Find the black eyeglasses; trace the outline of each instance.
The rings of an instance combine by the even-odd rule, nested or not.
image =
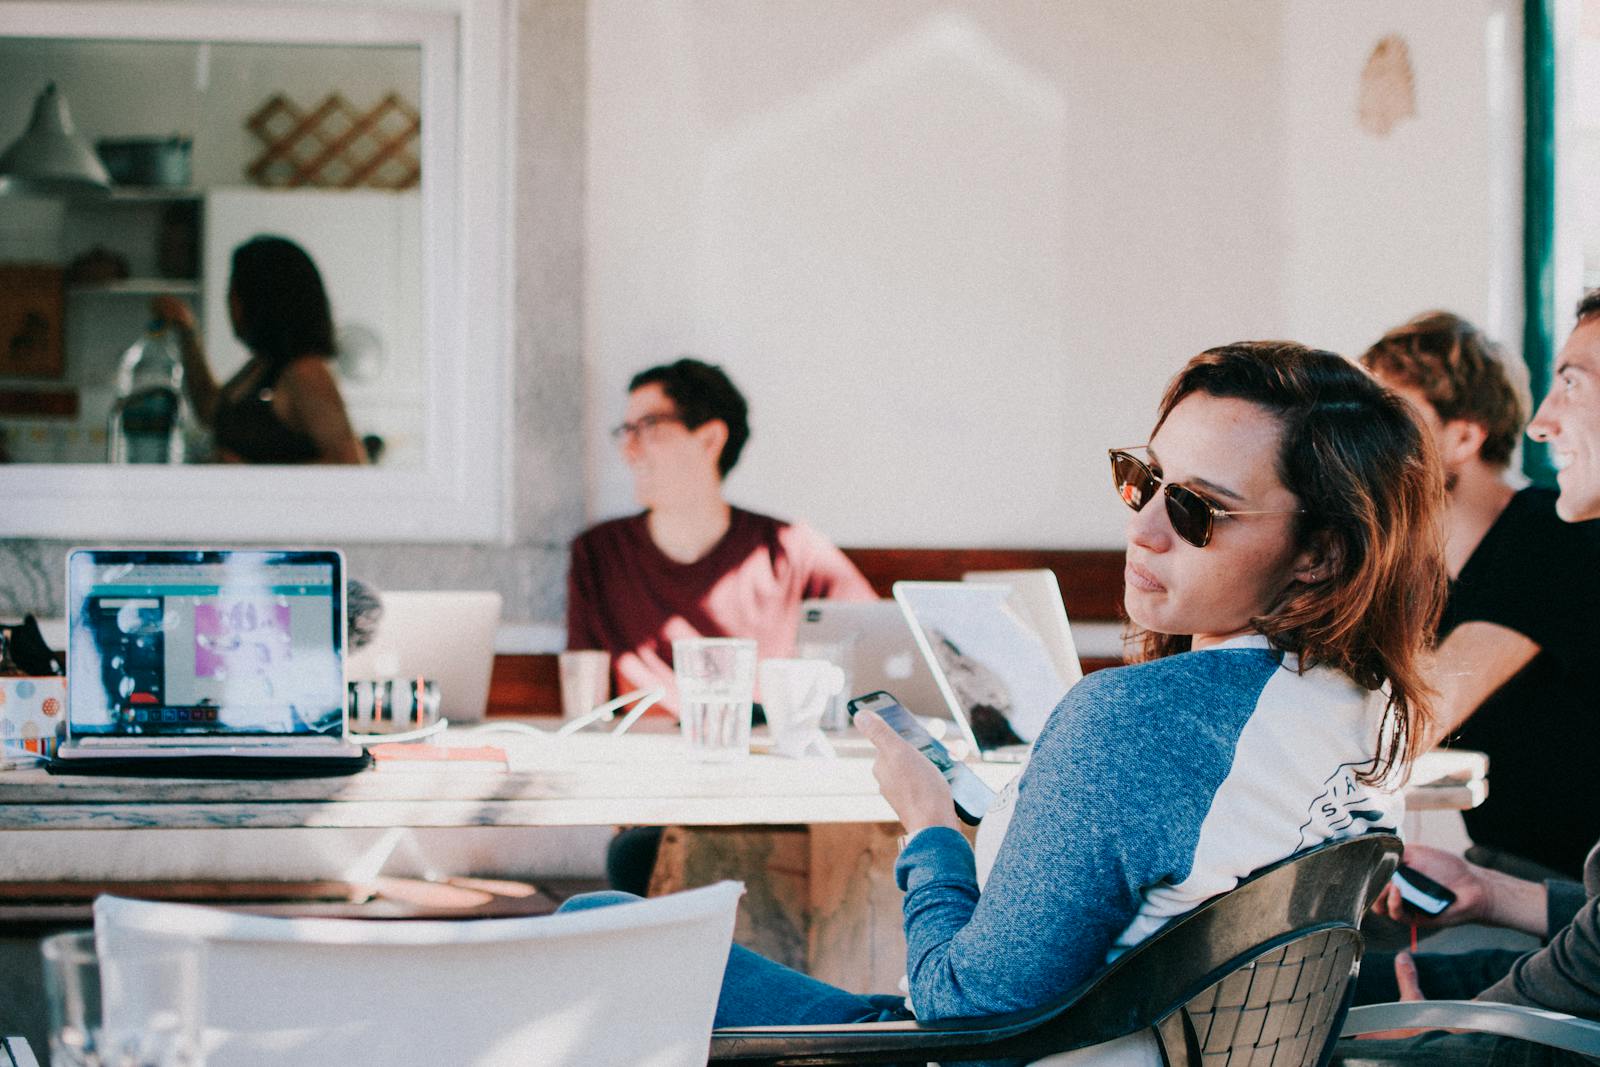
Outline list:
[[[650,433],[658,426],[670,424],[684,424],[684,419],[679,415],[667,413],[646,414],[634,422],[624,422],[613,428],[610,432],[611,437],[616,441],[620,442],[627,438]]]
[[[1175,533],[1186,542],[1198,548],[1206,547],[1211,540],[1215,517],[1226,516],[1302,513],[1304,508],[1264,510],[1228,510],[1218,506],[1194,490],[1180,483],[1164,482],[1144,463],[1125,449],[1110,449],[1109,453],[1114,486],[1122,500],[1132,510],[1139,513],[1160,488],[1164,494],[1167,515]]]

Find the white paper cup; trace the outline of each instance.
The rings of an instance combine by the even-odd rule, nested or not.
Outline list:
[[[563,718],[570,720],[586,715],[596,707],[610,699],[610,654],[604,651],[594,650],[568,650],[558,654],[558,666]]]

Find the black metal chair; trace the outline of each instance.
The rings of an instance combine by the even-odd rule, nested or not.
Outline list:
[[[1376,834],[1318,846],[1257,871],[1240,885],[1174,920],[1085,984],[1037,1010],[979,1019],[820,1026],[725,1028],[713,1032],[710,1063],[789,1067],[937,1061],[942,1064],[1008,1058],[1030,1061],[1055,1053],[1097,1045],[1150,1029],[1171,1067],[1299,1067],[1326,1064],[1345,1018],[1362,949],[1359,923],[1398,862],[1402,843],[1393,835]]]
[[[1490,1002],[1439,1000],[1367,1005],[1351,1010],[1342,1027],[1341,1036],[1350,1037],[1397,1029],[1447,1029],[1499,1035],[1570,1052],[1600,1060],[1600,1023],[1565,1014],[1517,1005]]]

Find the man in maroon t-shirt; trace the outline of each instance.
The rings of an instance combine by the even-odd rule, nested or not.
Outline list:
[[[568,582],[568,649],[603,649],[611,654],[617,692],[661,685],[668,691],[667,708],[675,711],[671,650],[673,639],[700,636],[754,637],[761,658],[794,655],[800,600],[807,598],[872,599],[875,593],[851,561],[812,528],[732,507],[723,497],[723,479],[734,466],[749,435],[746,402],[722,370],[691,358],[638,373],[631,382],[623,423],[613,431],[634,480],[635,497],[644,512],[597,525],[573,541]]]
[[[755,638],[761,658],[794,654],[800,600],[807,598],[874,599],[874,590],[839,549],[809,527],[731,507],[723,497],[723,479],[734,466],[749,435],[746,401],[721,369],[691,358],[638,373],[631,382],[623,423],[612,431],[634,479],[635,498],[644,512],[596,525],[573,541],[568,581],[567,648],[609,651],[618,692],[658,686],[667,690],[666,708],[677,711],[670,642],[677,638],[726,636]],[[610,845],[605,866],[612,887],[645,894],[662,832],[659,827],[625,829]]]

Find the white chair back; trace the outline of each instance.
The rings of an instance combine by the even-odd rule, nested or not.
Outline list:
[[[201,944],[203,950],[201,1015],[208,1067],[278,1067],[292,1063],[357,1067],[364,1064],[557,1065],[629,1064],[644,1067],[698,1067],[704,1063],[742,884],[727,882],[662,898],[534,918],[399,922],[246,916],[210,908],[102,897],[94,905],[97,947],[103,971],[177,941]]]

